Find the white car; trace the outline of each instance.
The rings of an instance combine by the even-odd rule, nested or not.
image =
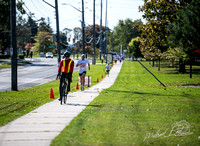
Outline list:
[[[53,58],[53,53],[51,52],[47,52],[46,54],[46,58]]]

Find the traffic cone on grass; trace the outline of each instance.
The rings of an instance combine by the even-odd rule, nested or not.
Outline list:
[[[99,82],[99,79],[97,77],[97,82]]]
[[[76,89],[79,90],[79,86],[77,81],[77,84]]]
[[[103,79],[103,74],[102,77]]]
[[[106,72],[105,70],[105,74],[106,76]]]
[[[52,87],[50,93],[50,98],[53,99],[54,99],[54,95]]]

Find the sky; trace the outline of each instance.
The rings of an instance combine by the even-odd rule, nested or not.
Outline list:
[[[144,23],[145,21],[142,17],[143,12],[139,12],[138,7],[143,5],[143,0],[107,0],[107,26],[111,29],[118,25],[119,20],[124,20],[128,18],[134,21],[134,20],[141,19]],[[60,23],[59,28],[61,32],[64,28],[74,29],[73,28],[77,27],[81,27],[82,13],[71,6],[73,6],[80,10],[82,10],[82,0],[58,0],[59,22]],[[56,30],[56,24],[55,9],[52,7],[48,5],[42,0],[23,0],[25,3],[24,9],[28,12],[34,13],[34,17],[33,18],[34,20],[38,20],[42,17],[44,17],[46,21],[49,16],[50,20],[50,24],[53,29],[54,33]],[[94,0],[84,0],[85,18],[85,24],[86,26],[94,24],[93,23],[93,2]],[[95,21],[96,24],[100,24],[100,20],[101,0],[95,0]],[[105,26],[106,6],[106,0],[102,0],[103,4],[102,19],[102,25]],[[55,6],[55,0],[44,0],[47,2],[54,6]],[[69,5],[63,5],[65,4],[63,3],[67,4]]]

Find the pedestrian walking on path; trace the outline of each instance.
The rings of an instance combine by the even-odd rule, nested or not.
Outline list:
[[[33,111],[0,128],[0,146],[50,146],[51,142],[71,121],[75,117],[96,97],[98,96],[101,91],[113,85],[117,77],[123,63],[116,63],[110,71],[110,78],[105,78],[97,84],[89,88],[83,92],[79,91],[68,93],[68,103],[63,105],[58,104],[58,99],[44,105]]]

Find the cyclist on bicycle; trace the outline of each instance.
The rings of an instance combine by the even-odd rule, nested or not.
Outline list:
[[[77,62],[76,67],[80,66],[79,73],[79,74],[81,81],[81,91],[84,91],[85,79],[86,72],[87,66],[88,63],[88,68],[90,71],[90,64],[88,60],[84,58],[86,57],[85,56],[83,53],[81,58],[83,58]]]
[[[70,90],[70,84],[72,81],[72,75],[74,67],[74,62],[70,57],[70,52],[68,51],[67,50],[64,54],[64,58],[60,63],[59,67],[58,68],[58,73],[57,77],[61,75],[59,89],[60,93],[60,97],[61,97],[61,87],[63,80],[63,78],[66,78],[68,81],[67,92],[71,91]],[[60,98],[58,99],[60,100]]]

